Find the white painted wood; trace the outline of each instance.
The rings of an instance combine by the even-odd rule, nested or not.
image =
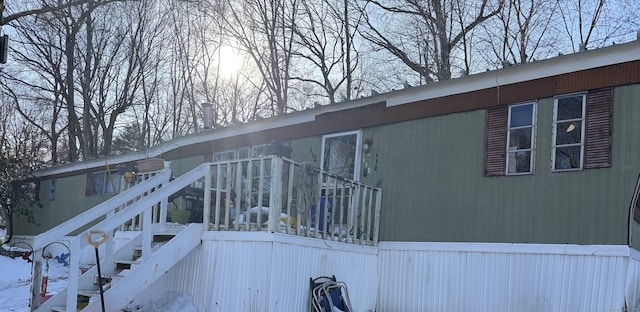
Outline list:
[[[202,224],[189,224],[185,229],[156,251],[153,255],[134,267],[116,283],[115,283],[104,293],[106,310],[109,311],[118,311],[125,306],[141,292],[152,284],[180,260],[191,252],[198,244],[199,246],[203,228]],[[89,304],[82,312],[99,312],[101,308],[99,300]]]
[[[385,281],[378,285],[378,298],[377,309],[381,311],[525,311],[622,311],[627,296],[638,293],[637,289],[631,289],[629,279],[638,281],[638,273],[629,263],[633,260],[631,248],[624,246],[539,245],[531,244],[475,244],[453,243],[389,243],[381,242],[379,246],[378,267],[380,281]]]
[[[166,291],[188,292],[193,296],[195,305],[201,311],[245,311],[251,303],[261,308],[257,311],[305,311],[309,297],[308,279],[321,275],[334,275],[347,284],[354,311],[508,311],[621,311],[624,304],[632,311],[640,309],[640,253],[626,246],[541,245],[536,244],[440,243],[381,242],[378,247],[348,244],[276,233],[258,232],[220,232],[202,232],[203,245],[192,252],[155,283],[151,289],[144,291],[133,300],[143,304],[155,300]]]
[[[209,164],[206,169],[206,173],[204,177],[204,189],[210,191],[204,192],[203,223],[205,229],[209,229],[210,220],[211,204],[211,196],[212,182],[211,184],[212,174],[211,175],[212,168]]]
[[[69,268],[69,272],[72,272],[76,274],[70,274],[68,279],[68,283],[66,291],[65,307],[76,307],[77,301],[77,295],[79,283],[79,280],[77,272],[79,271],[79,261],[72,256],[71,256]],[[70,250],[78,252],[80,248],[80,242],[81,238],[78,236],[69,241]]]
[[[75,217],[50,230],[38,235],[34,239],[33,249],[36,250],[43,248],[57,239],[66,235],[100,218],[117,207],[125,204],[132,199],[143,194],[150,188],[158,185],[169,179],[171,171],[167,170],[152,178],[133,187],[126,192],[126,196],[115,196],[91,209],[86,211]]]
[[[152,210],[146,210],[142,215],[142,254],[141,258],[143,260],[151,255],[151,243],[153,239],[152,216]]]
[[[282,210],[282,192],[283,188],[282,184],[283,160],[280,158],[271,158],[271,172],[269,202],[269,209],[268,232],[280,232],[280,218]],[[264,183],[263,178],[261,178],[261,184]],[[262,205],[260,201],[259,206]]]

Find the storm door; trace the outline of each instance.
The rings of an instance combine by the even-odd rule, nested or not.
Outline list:
[[[359,180],[360,149],[361,141],[361,131],[352,131],[323,136],[322,149],[321,168],[325,171],[327,171],[349,179]]]

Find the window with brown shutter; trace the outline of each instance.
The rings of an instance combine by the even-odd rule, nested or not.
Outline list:
[[[564,95],[556,97],[554,101],[553,131],[552,150],[552,171],[566,171],[579,170],[583,169],[584,157],[584,153],[583,149],[584,143],[584,136],[585,102],[586,96],[584,93],[576,94]]]
[[[508,107],[506,106],[498,106],[487,109],[486,147],[485,164],[485,176],[501,176],[505,175],[506,149],[507,124],[508,112]]]
[[[535,102],[529,102],[525,103],[512,105],[508,106],[508,129],[507,133],[506,170],[506,175],[516,175],[529,174],[533,173],[534,167],[534,159],[537,103]]]

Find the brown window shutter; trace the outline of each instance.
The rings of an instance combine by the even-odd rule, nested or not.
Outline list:
[[[485,163],[485,176],[505,176],[506,148],[506,142],[508,110],[508,106],[499,106],[495,107],[487,108],[486,148]]]
[[[588,93],[587,98],[585,132],[585,161],[584,165],[585,169],[611,167],[611,127],[612,105],[612,90],[609,88],[591,91]]]

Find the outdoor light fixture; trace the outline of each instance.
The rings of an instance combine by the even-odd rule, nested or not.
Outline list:
[[[369,153],[371,147],[373,143],[373,140],[371,139],[366,139],[364,142],[364,144],[363,149],[364,153]]]

